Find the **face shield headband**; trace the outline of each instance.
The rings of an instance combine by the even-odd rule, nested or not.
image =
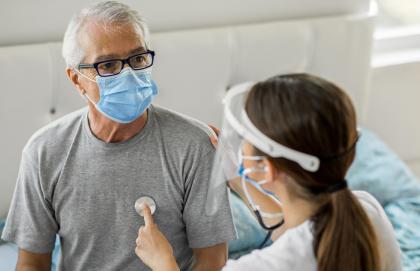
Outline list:
[[[239,164],[239,157],[237,156],[241,143],[245,140],[269,156],[277,158],[281,157],[296,162],[303,168],[308,171],[314,172],[318,170],[320,164],[320,160],[314,156],[291,149],[276,142],[259,131],[249,119],[244,109],[246,98],[254,83],[246,83],[230,89],[223,101],[224,107],[224,116],[211,174],[205,209],[208,216],[214,216],[219,209],[224,207],[220,206],[220,199],[226,191],[226,183],[234,179],[241,178],[238,174]],[[257,217],[261,215],[260,211]],[[243,181],[247,181],[246,177]]]

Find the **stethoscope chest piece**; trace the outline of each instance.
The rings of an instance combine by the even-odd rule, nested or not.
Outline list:
[[[156,203],[153,198],[147,196],[143,196],[136,200],[135,205],[136,206],[134,206],[137,213],[141,216],[143,216],[143,210],[144,204],[146,204],[150,207],[152,215],[155,213],[157,207]]]

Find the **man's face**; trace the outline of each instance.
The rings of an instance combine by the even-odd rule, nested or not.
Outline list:
[[[80,33],[79,40],[80,44],[84,51],[85,57],[81,62],[88,64],[92,64],[101,61],[113,59],[125,59],[133,55],[147,51],[146,50],[146,46],[143,40],[138,35],[133,26],[125,24],[107,23],[104,28],[103,23],[92,22],[88,22],[83,28]],[[79,83],[81,88],[85,90],[90,99],[94,101],[95,103],[99,101],[99,89],[97,84],[79,75]],[[87,69],[82,69],[81,72],[91,79],[95,80],[97,73],[94,68],[89,68]]]

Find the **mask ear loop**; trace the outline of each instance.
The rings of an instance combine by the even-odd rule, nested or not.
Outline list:
[[[83,88],[83,93],[79,93],[84,99],[90,102],[94,105],[96,105],[96,103],[91,99],[90,98],[86,93],[86,92]],[[79,74],[81,76],[92,82],[97,83],[97,82],[80,72],[79,70],[74,68],[73,70]]]
[[[96,103],[91,99],[90,98],[86,93],[86,92],[85,90],[83,94],[81,94],[83,98],[84,98],[88,101],[92,103],[96,108]]]
[[[262,217],[274,219],[275,218],[281,218],[284,216],[280,213],[269,213],[261,211],[260,207],[256,204],[254,203],[246,185],[246,183],[250,183],[252,185],[259,191],[265,195],[269,197],[277,204],[281,207],[282,205],[280,201],[271,193],[269,193],[260,187],[259,186],[258,184],[251,180],[244,176],[242,179],[241,185],[245,195],[251,206],[254,211],[258,210],[260,214]]]
[[[247,199],[248,200],[259,223],[262,228],[268,231],[265,238],[264,239],[259,246],[259,249],[262,249],[271,237],[274,230],[280,227],[284,224],[284,218],[278,223],[274,225],[270,226],[268,226],[264,223],[261,212],[259,206],[255,205],[252,199],[249,194],[248,190],[245,183],[245,180],[244,175],[241,182],[242,184],[243,190]]]
[[[264,159],[264,157],[262,156],[243,156],[241,150],[239,150],[238,155],[241,167],[243,168],[239,171],[241,171],[242,179],[254,186],[257,190],[266,195],[270,197],[274,202],[280,206],[282,206],[281,202],[280,201],[273,193],[262,188],[261,185],[267,183],[267,180],[256,181],[248,177],[247,175],[253,172],[267,172],[267,167],[261,168],[254,167],[252,168],[244,168],[243,165],[243,160],[260,161]],[[278,215],[274,215],[270,213],[266,213],[261,211],[263,217],[270,218],[276,218],[281,217]],[[250,198],[251,198],[249,194],[245,184],[244,183],[242,184],[244,192],[249,195],[247,195],[247,198],[251,203]],[[256,206],[258,205],[253,204]]]
[[[282,205],[279,199],[277,199],[274,193],[263,188],[262,187],[261,185],[268,183],[268,181],[264,179],[265,180],[256,181],[248,177],[247,175],[253,172],[266,172],[266,169],[252,168],[247,168],[242,171],[246,182],[247,182],[254,186],[257,190],[266,195],[270,197],[280,206]]]
[[[267,232],[266,236],[259,246],[259,249],[262,249],[271,237],[274,230],[277,229],[283,225],[285,221],[283,217],[280,222],[276,224],[271,226],[267,226],[264,222],[261,214],[259,206],[253,206],[254,212],[260,225],[263,229],[267,230]],[[245,187],[246,191],[248,190]]]
[[[266,182],[266,180],[262,180],[261,182],[257,182],[246,176],[254,171],[266,172],[266,168],[260,169],[262,168],[251,168],[245,169],[243,166],[243,160],[247,160],[258,161],[265,159],[263,156],[242,156],[242,147],[240,147],[238,151],[238,156],[241,167],[240,171],[241,181],[242,188],[247,199],[261,226],[265,229],[270,231],[275,229],[279,227],[284,224],[284,219],[279,223],[270,227],[265,225],[262,217],[271,218],[282,218],[283,216],[282,214],[278,214],[266,213],[262,211],[259,206],[255,204],[247,188],[246,183],[247,182],[254,186],[257,190],[271,198],[275,202],[281,207],[281,202],[270,192],[264,190],[260,185]]]
[[[265,183],[268,181],[264,180],[256,182],[251,179],[247,177],[247,174],[257,170],[261,171],[266,172],[267,168],[261,169],[256,168],[246,169],[243,166],[243,160],[261,161],[265,158],[262,156],[242,156],[242,143],[238,151],[238,158],[241,169],[240,168],[241,182],[242,188],[247,199],[256,217],[258,222],[262,228],[268,231],[266,236],[259,246],[261,250],[271,237],[274,230],[280,227],[285,223],[284,219],[283,214],[270,216],[274,214],[266,213],[262,212],[259,206],[255,204],[251,197],[247,188],[246,183],[247,182],[254,186],[258,190],[268,196],[281,206],[281,202],[275,197],[269,193],[267,195],[260,185]],[[282,218],[280,222],[276,224],[271,226],[267,226],[264,222],[262,217],[263,215],[268,218],[276,218],[280,217]]]
[[[80,75],[88,80],[92,82],[97,83],[96,81],[90,78],[82,73],[77,69],[74,68],[73,70],[75,71]]]

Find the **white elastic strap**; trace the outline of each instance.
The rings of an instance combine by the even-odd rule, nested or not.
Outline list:
[[[269,180],[264,179],[262,180],[257,182],[258,185],[263,185],[269,182],[267,181]]]
[[[95,83],[98,83],[96,81],[90,78],[82,73],[77,69],[72,69],[74,70],[83,77]]]
[[[258,207],[259,210],[258,210],[261,216],[261,217],[269,219],[283,218],[284,217],[283,213],[268,213],[263,211]]]
[[[103,112],[97,107],[96,106],[96,104],[87,94],[85,90],[83,94],[80,95],[84,98],[84,99],[90,102],[101,112]],[[91,81],[96,83],[96,81],[94,81],[85,75],[80,72],[79,70],[75,69],[73,69],[83,77]]]
[[[241,181],[242,188],[247,199],[251,207],[254,211],[259,211],[262,217],[267,218],[272,218],[270,219],[277,218],[281,218],[283,217],[283,213],[270,213],[262,211],[260,207],[254,203],[251,196],[250,195],[246,185],[246,181],[244,177],[243,178],[242,176]],[[274,196],[263,194],[269,197],[280,206],[282,206],[282,205],[278,199],[277,200]]]
[[[264,157],[262,156],[242,156],[241,154],[241,158],[244,160],[256,161],[260,161],[264,159]]]
[[[85,91],[82,96],[83,97],[87,99],[89,101],[94,105],[95,105],[96,108],[96,103],[94,102],[92,102],[94,101],[90,99],[90,98],[86,93]]]
[[[266,167],[262,168],[254,167],[250,168],[244,168],[243,173],[245,175],[247,175],[253,172],[266,173],[267,171]],[[258,181],[257,183],[259,183]]]

